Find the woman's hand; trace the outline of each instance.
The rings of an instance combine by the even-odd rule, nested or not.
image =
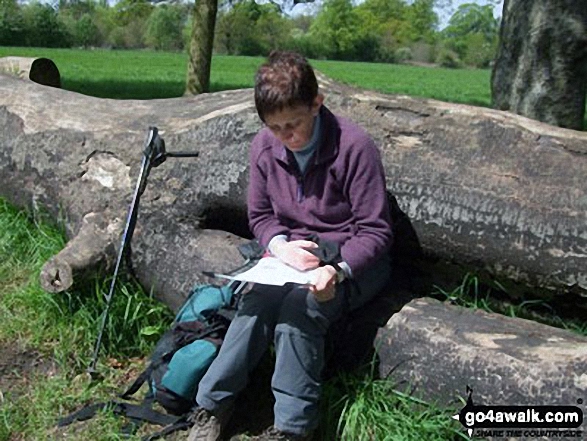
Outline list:
[[[335,297],[336,282],[337,278],[336,270],[330,265],[326,265],[317,269],[316,274],[317,274],[314,285],[310,285],[309,289],[314,295],[319,302],[323,302],[331,300]]]
[[[288,242],[284,240],[276,243],[272,246],[271,251],[273,255],[288,265],[298,270],[303,271],[314,269],[318,267],[320,263],[319,258],[306,250],[317,248],[317,244],[313,242],[304,240],[299,240]]]

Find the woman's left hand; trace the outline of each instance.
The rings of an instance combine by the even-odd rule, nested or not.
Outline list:
[[[311,285],[309,289],[314,295],[319,302],[324,302],[333,299],[335,296],[336,283],[337,277],[336,270],[330,265],[326,265],[316,270],[316,279],[314,285]]]

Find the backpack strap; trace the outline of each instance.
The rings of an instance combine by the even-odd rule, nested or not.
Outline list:
[[[142,426],[147,421],[138,417],[132,417],[128,416],[129,422],[121,428],[121,433],[126,436],[134,435]],[[149,390],[143,399],[139,406],[145,408],[153,410],[152,408],[154,401],[154,393],[151,386],[149,386]],[[131,393],[134,394],[135,390]],[[141,387],[139,385],[137,389]]]
[[[135,420],[139,420],[159,425],[166,425],[173,424],[178,421],[181,417],[165,414],[152,409],[149,405],[138,405],[127,403],[116,402],[117,406],[114,410],[114,413],[122,415]]]
[[[154,410],[147,404],[138,405],[114,401],[99,403],[86,406],[79,410],[58,421],[58,427],[62,427],[70,424],[76,421],[83,421],[91,418],[101,411],[106,410],[112,410],[114,414],[125,416],[133,420],[139,420],[163,426],[167,425],[171,425],[179,421],[183,417],[164,414]]]
[[[77,411],[73,412],[67,416],[59,419],[58,422],[58,427],[63,427],[71,424],[77,421],[84,421],[93,417],[99,412],[107,408],[112,405],[112,402],[105,402],[101,403],[97,403],[85,406]]]
[[[151,434],[142,438],[141,441],[150,441],[158,439],[165,437],[170,434],[182,430],[186,430],[192,427],[193,423],[187,421],[187,417],[182,417],[176,422],[167,426],[160,431]]]
[[[154,368],[153,364],[150,364],[136,379],[123,394],[120,395],[121,398],[126,399],[130,399],[131,396],[135,394],[148,379],[150,375]]]

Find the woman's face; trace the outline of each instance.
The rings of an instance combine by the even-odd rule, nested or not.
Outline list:
[[[314,118],[316,117],[323,102],[323,96],[318,94],[311,106],[300,105],[292,107],[288,107],[265,116],[265,124],[274,135],[290,150],[294,152],[302,150],[312,138]]]

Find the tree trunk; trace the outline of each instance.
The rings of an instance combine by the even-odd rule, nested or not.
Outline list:
[[[252,90],[227,91],[184,98],[144,101],[98,99],[0,75],[0,194],[20,206],[45,206],[56,218],[61,215],[69,237],[75,242],[87,214],[94,213],[114,238],[120,237],[138,174],[147,126],[157,125],[169,151],[199,151],[199,158],[181,159],[171,158],[152,171],[142,200],[133,243],[132,261],[141,282],[169,304],[177,306],[193,282],[203,280],[202,270],[228,271],[242,262],[233,246],[249,235],[246,216],[246,195],[249,144],[261,126],[254,108]],[[320,75],[320,82],[329,108],[356,121],[370,133],[381,150],[388,186],[412,221],[426,255],[437,262],[435,268],[437,278],[474,271],[490,275],[511,286],[548,289],[547,296],[562,296],[577,317],[587,305],[587,202],[587,133],[560,129],[516,115],[490,109],[367,92],[342,86]],[[115,238],[102,241],[104,249],[83,256],[113,256],[120,243]],[[216,247],[221,258],[214,263],[210,251]],[[213,240],[211,230],[222,230],[221,239]],[[84,257],[88,264],[95,265],[94,258]]]
[[[491,79],[493,104],[495,108],[506,110],[554,125],[578,130],[582,129],[585,112],[585,102],[587,90],[587,8],[584,0],[504,0],[499,47]]]
[[[210,85],[210,75],[215,26],[218,0],[197,0],[194,7],[193,16],[192,32],[191,36],[187,72],[186,95],[193,95],[208,92]]]

